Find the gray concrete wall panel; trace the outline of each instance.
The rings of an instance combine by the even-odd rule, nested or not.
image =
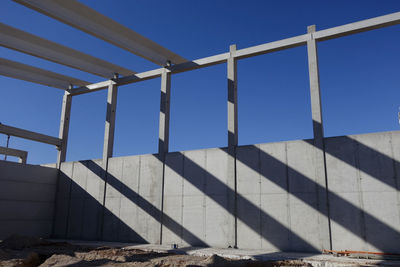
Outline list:
[[[0,161],[0,239],[3,239],[12,234],[23,234],[42,237],[48,237],[51,235],[54,212],[54,202],[56,193],[57,169],[53,168],[26,164],[21,164],[12,162]]]
[[[330,203],[330,212],[332,220],[332,241],[334,249],[345,249],[392,252],[399,253],[400,234],[399,183],[398,171],[400,132],[379,133],[329,138],[326,140],[327,162],[327,171],[330,193],[329,197]]]
[[[163,244],[169,244],[176,243],[184,246],[189,245],[195,246],[206,245],[217,247],[228,247],[231,243],[231,235],[234,234],[234,216],[232,212],[234,197],[231,193],[234,192],[234,188],[226,185],[228,181],[227,168],[227,160],[228,156],[225,149],[207,149],[200,150],[172,153],[167,154],[165,165],[164,214],[168,219],[164,220],[163,227]]]
[[[142,155],[140,156],[122,157],[109,159],[106,191],[103,236],[104,240],[150,243],[160,243],[161,219],[161,199],[163,167],[156,155]]]
[[[70,194],[72,183],[71,177],[72,177],[74,162],[63,162],[60,167],[60,170],[57,183],[57,190],[55,206],[56,205],[55,211],[53,231],[53,237],[58,238],[67,238],[68,219],[69,215],[70,198]]]
[[[327,215],[318,213],[318,206],[315,177],[315,147],[304,141],[284,142],[237,147],[237,179],[238,209],[238,248],[262,248],[270,250],[299,251],[314,251],[323,248],[321,238],[318,234],[320,222],[328,225]],[[254,220],[246,220],[249,216]]]

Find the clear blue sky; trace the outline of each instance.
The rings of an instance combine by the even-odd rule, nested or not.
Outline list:
[[[229,44],[237,44],[238,49],[295,36],[305,33],[308,25],[316,24],[318,30],[400,11],[400,0],[354,1],[284,1],[180,0],[162,1],[84,0],[85,4],[142,34],[188,59],[195,59],[229,51]],[[397,114],[400,103],[400,25],[390,27],[321,43],[318,45],[325,135],[332,136],[394,130],[399,130]],[[238,61],[239,144],[249,144],[308,138],[312,138],[312,127],[310,107],[306,46]],[[175,151],[227,146],[226,101],[227,97],[226,64],[172,76],[170,150]],[[119,87],[114,156],[153,153],[157,152],[160,78]],[[157,66],[130,53],[11,1],[2,0],[0,12],[0,21],[7,24],[139,72],[153,69]],[[51,135],[58,136],[60,114],[63,91],[57,89],[0,76],[0,119],[1,123]],[[106,105],[106,90],[73,98],[67,161],[100,158],[102,151]],[[94,82],[104,80],[99,77],[0,47],[2,57]],[[56,162],[56,149],[48,145],[11,137],[10,147],[29,151],[28,162],[33,164]],[[6,137],[0,134],[0,145],[5,147]]]

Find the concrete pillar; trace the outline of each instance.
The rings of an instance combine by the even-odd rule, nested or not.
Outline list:
[[[231,247],[237,247],[237,207],[236,190],[237,192],[236,183],[236,148],[238,144],[238,131],[237,96],[237,61],[234,57],[236,50],[236,45],[230,45],[230,56],[227,61],[227,79],[228,93],[227,110],[228,142],[228,159],[227,165],[228,176],[227,185],[233,193],[228,195],[228,210],[232,215],[229,221],[231,231],[228,231],[232,234],[229,238]]]
[[[169,132],[170,110],[170,100],[171,78],[171,74],[168,69],[164,69],[161,76],[161,92],[160,103],[159,126],[159,139],[158,152],[161,160],[164,160],[165,154],[169,149]]]
[[[170,101],[171,79],[171,72],[165,67],[161,75],[161,90],[160,103],[159,126],[159,136],[158,153],[159,159],[163,166],[162,174],[161,191],[161,213],[160,236],[160,244],[162,244],[163,240],[164,209],[164,191],[165,169],[165,157],[169,150],[169,132],[170,110]]]
[[[227,59],[227,67],[228,89],[228,104],[227,108],[228,116],[228,149],[233,152],[238,143],[238,127],[237,104],[237,62],[234,56],[236,49],[236,45],[230,45],[230,52],[231,56]]]
[[[307,31],[311,34],[311,39],[307,41],[308,59],[309,70],[310,90],[311,100],[312,114],[313,126],[314,138],[318,143],[322,143],[324,135],[323,130],[322,113],[320,92],[319,71],[318,64],[318,60],[316,40],[312,37],[312,33],[316,30],[315,24],[307,27]]]
[[[319,236],[321,249],[332,249],[329,212],[328,192],[327,190],[328,186],[327,182],[326,167],[323,126],[321,100],[318,62],[317,43],[312,34],[316,31],[316,25],[312,25],[307,28],[308,33],[310,34],[310,38],[307,43],[309,74],[310,90],[312,115],[313,127],[313,144],[315,148],[315,161],[316,165],[315,174],[315,181],[320,187],[317,193],[319,214]]]
[[[115,126],[116,111],[117,97],[117,85],[110,83],[108,88],[107,103],[107,109],[105,127],[104,141],[103,152],[103,160],[104,168],[107,169],[107,162],[109,157],[112,157],[113,153],[114,136]]]
[[[62,109],[60,122],[59,137],[62,141],[61,147],[59,147],[59,149],[57,159],[57,168],[60,168],[60,164],[66,160],[66,156],[68,137],[69,130],[70,116],[71,111],[72,97],[69,93],[70,92],[65,92],[64,97],[63,95]]]

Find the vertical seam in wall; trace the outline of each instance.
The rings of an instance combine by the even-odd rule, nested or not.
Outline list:
[[[104,222],[105,212],[106,206],[105,208],[106,196],[107,189],[108,171],[108,156],[105,163],[104,172],[103,171],[104,176],[104,188],[102,206],[102,214],[100,222],[100,235],[99,239],[101,240],[105,239],[103,238],[104,234]]]
[[[206,241],[206,233],[207,227],[206,229],[207,222],[206,215],[207,217],[206,207],[207,199],[206,195],[207,185],[207,176],[206,171],[204,171],[202,172],[203,180],[203,213],[203,229],[204,241]],[[205,152],[205,168],[207,168],[207,158],[206,156],[207,152]]]
[[[359,146],[358,142],[355,141],[357,140],[352,140],[353,144],[354,147],[355,145],[355,152],[354,154],[355,158],[355,162],[357,173],[357,183],[359,194],[358,201],[359,199],[360,211],[360,221],[361,235],[364,241],[364,249],[367,250],[367,246],[368,242],[367,243],[366,229],[366,225],[364,209],[363,194],[362,188],[361,185],[361,174],[359,158]]]
[[[70,179],[69,189],[67,209],[66,230],[65,228],[65,237],[68,238],[69,234],[69,228],[70,210],[70,206],[72,190],[72,182],[73,182],[72,178],[73,178],[75,162],[72,162],[71,175],[72,176],[68,178]]]
[[[163,234],[163,230],[164,212],[164,198],[165,172],[165,165],[167,153],[164,153],[163,157],[162,158],[162,170],[161,193],[161,205],[160,224],[160,231],[159,244],[161,245],[163,241],[162,240]],[[160,155],[157,156],[160,157]]]
[[[290,204],[290,191],[289,174],[288,155],[288,147],[287,149],[288,144],[289,143],[285,142],[285,151],[284,149],[285,155],[285,161],[286,171],[285,169],[286,177],[286,186],[287,195],[286,193],[287,205],[287,209],[288,235],[288,247],[290,248],[292,241],[291,219]]]
[[[327,171],[326,154],[325,142],[325,138],[322,138],[323,158],[324,169],[325,181],[325,188],[326,196],[325,194],[326,200],[327,215],[328,221],[329,241],[329,249],[331,250],[333,249],[332,238],[331,224],[330,207],[329,194],[328,177]]]
[[[238,228],[237,221],[237,147],[239,146],[235,145],[234,148],[234,232],[234,248],[238,248],[238,235],[237,226]]]
[[[391,133],[390,136],[390,140],[391,154],[393,170],[393,177],[396,188],[396,195],[397,205],[397,209],[399,220],[400,222],[400,190],[398,178],[397,167],[394,151],[393,146],[393,133]]]
[[[88,161],[84,161],[85,165],[86,174],[85,175],[85,183],[84,188],[85,194],[82,198],[82,202],[83,208],[82,207],[81,226],[81,232],[80,236],[83,237],[84,235],[84,229],[85,215],[86,198],[86,194],[88,194],[87,182],[88,178]]]
[[[180,229],[180,242],[182,243],[184,239],[183,234],[183,221],[184,205],[183,200],[184,202],[184,180],[186,179],[180,179],[182,180],[181,189],[181,204]],[[185,177],[185,157],[186,157],[184,152],[182,152],[182,177]]]
[[[262,184],[261,178],[262,180],[261,175],[262,172],[261,167],[261,145],[256,146],[258,154],[258,161],[257,163],[259,180],[258,184],[259,194],[259,221],[260,227],[259,229],[260,243],[259,247],[262,248],[262,247],[263,241],[262,243],[263,238],[262,231],[263,233],[262,220],[262,197],[261,182]]]
[[[117,229],[118,227],[117,234],[117,240],[120,240],[121,233],[121,229],[123,229],[122,224],[123,222],[121,218],[121,210],[122,198],[122,194],[119,190],[118,194],[119,196],[119,203],[118,218],[118,222]],[[123,185],[127,185],[124,182],[124,168],[125,158],[122,158],[121,175],[121,181]]]
[[[138,176],[138,181],[137,194],[140,198],[140,190],[141,174],[141,167],[142,159],[142,155],[140,155],[139,158]],[[137,225],[139,225],[139,217],[140,217],[139,213],[140,211],[138,205],[134,205],[136,206],[136,219],[135,217]],[[139,201],[138,203],[140,203]]]
[[[60,168],[62,163],[61,162],[57,168],[56,186],[55,194],[54,199],[54,203],[52,219],[51,238],[52,236],[54,239],[55,232],[56,214],[57,207],[58,203],[59,187],[61,171]]]

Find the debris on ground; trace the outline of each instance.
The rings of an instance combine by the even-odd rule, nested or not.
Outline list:
[[[152,252],[135,249],[130,249],[106,247],[93,247],[70,244],[66,242],[53,242],[40,238],[14,235],[4,240],[0,243],[0,267],[31,267],[40,266],[44,267],[53,266],[236,266],[312,266],[301,261],[262,261],[240,260],[233,260],[214,255],[208,257],[204,256],[184,255],[169,253]]]
[[[296,266],[301,267],[305,266],[309,267],[314,266],[378,266],[374,264],[350,265],[341,263],[339,264],[331,262],[327,265],[319,261],[311,263],[307,260],[299,258],[295,259],[275,260],[263,260],[237,259],[227,258],[216,255],[193,255],[179,253],[176,251],[159,251],[140,249],[129,247],[103,246],[106,243],[94,245],[86,245],[75,243],[52,241],[40,238],[16,235],[8,237],[0,243],[0,267],[33,267],[40,266],[45,267],[54,266],[56,267],[67,266],[162,266],[232,266],[236,267],[243,266],[265,266],[269,267],[278,266]]]

